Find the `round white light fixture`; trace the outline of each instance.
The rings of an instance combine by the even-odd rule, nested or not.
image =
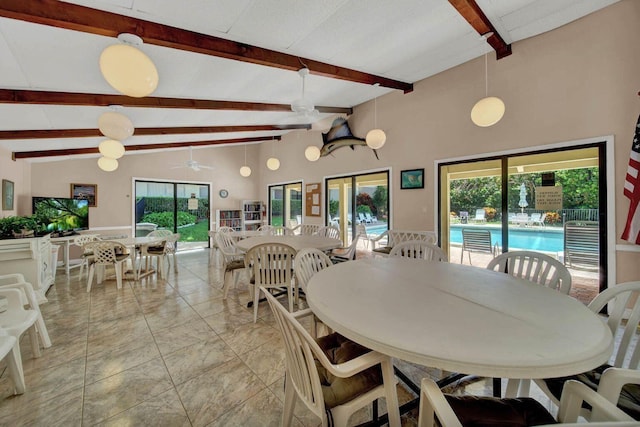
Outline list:
[[[280,166],[280,162],[277,158],[273,157],[271,157],[266,161],[267,168],[273,171],[278,170]]]
[[[144,97],[150,95],[157,88],[159,77],[155,66],[149,57],[136,47],[142,45],[142,39],[136,35],[130,34],[121,34],[117,37],[123,44],[112,45],[108,47],[102,52],[99,62],[101,72],[106,81],[116,90],[125,95],[133,97]]]
[[[313,146],[308,146],[305,150],[305,155],[306,159],[313,162],[318,160],[320,157],[320,149],[316,146],[311,145]]]
[[[122,157],[125,152],[125,147],[120,141],[108,139],[103,141],[99,145],[99,152],[105,157],[113,159],[118,159]]]
[[[244,177],[249,177],[251,174],[251,168],[245,165],[240,168],[240,175]]]
[[[106,157],[101,157],[98,161],[98,167],[104,171],[110,172],[116,170],[118,167],[118,161],[115,159],[110,158]]]
[[[115,140],[122,141],[133,135],[135,129],[133,124],[129,118],[123,114],[111,111],[102,114],[98,120],[98,126],[101,133],[107,137]]]
[[[366,138],[365,138],[367,146],[373,149],[379,149],[385,144],[386,140],[386,135],[384,131],[380,129],[373,129],[367,133]]]
[[[505,112],[505,104],[499,97],[485,97],[477,102],[471,110],[471,119],[476,126],[484,127],[488,127],[493,125],[500,121]]]

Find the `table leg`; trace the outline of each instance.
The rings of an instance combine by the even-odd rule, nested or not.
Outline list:
[[[69,256],[69,249],[70,243],[67,239],[63,242],[64,244],[63,258],[65,269],[65,273],[68,277],[70,273]]]

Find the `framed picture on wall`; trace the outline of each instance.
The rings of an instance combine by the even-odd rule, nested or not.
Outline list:
[[[405,170],[401,171],[401,189],[420,189],[424,188],[424,169],[414,169],[412,170]]]
[[[2,181],[2,210],[14,210],[14,182],[4,179]]]
[[[70,197],[75,199],[88,200],[88,207],[97,207],[97,185],[93,184],[81,184],[71,183]]]

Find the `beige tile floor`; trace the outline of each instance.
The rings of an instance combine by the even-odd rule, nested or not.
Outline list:
[[[12,396],[12,384],[4,372],[0,381],[0,425],[20,426],[279,426],[283,402],[284,356],[280,337],[267,306],[261,303],[258,323],[252,323],[252,311],[245,306],[249,298],[244,284],[231,292],[226,302],[221,296],[221,269],[208,265],[209,250],[178,254],[178,272],[171,271],[164,281],[154,276],[139,282],[125,281],[123,289],[117,291],[114,279],[95,286],[90,293],[86,292],[86,281],[73,272],[69,279],[59,270],[55,284],[46,295],[49,301],[41,307],[53,343],[38,360],[32,357],[26,336],[22,343],[23,360],[27,390],[24,395]],[[297,404],[294,426],[316,426],[319,420]],[[398,365],[416,381],[431,374],[426,369],[397,361]],[[403,426],[416,426],[416,411],[403,416]],[[354,423],[366,422],[369,412],[368,408],[351,418]],[[413,396],[399,385],[400,403],[406,402]],[[486,393],[486,383],[476,383],[474,392]]]

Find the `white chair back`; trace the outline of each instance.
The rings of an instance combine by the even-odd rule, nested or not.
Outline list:
[[[259,232],[263,235],[274,235],[275,229],[275,227],[270,225],[262,225],[256,230]]]
[[[357,246],[359,239],[361,236],[360,234],[356,234],[356,236],[352,240],[350,246],[346,248],[347,249],[340,252],[338,252],[335,249],[332,253],[331,260],[335,263],[347,261],[355,260],[357,251]]]
[[[303,235],[311,235],[316,234],[321,227],[320,225],[310,224],[302,224],[297,227],[298,233],[298,234]]]
[[[487,269],[501,272],[505,272],[515,277],[522,278],[545,286],[557,290],[562,293],[568,295],[571,288],[571,275],[568,269],[559,261],[549,256],[539,252],[527,251],[513,251],[501,254],[491,260],[487,266]]]
[[[319,236],[321,236],[336,239],[341,239],[340,235],[340,231],[337,227],[333,226],[325,226],[319,228],[316,234]]]
[[[442,249],[435,245],[427,242],[414,240],[415,241],[407,241],[394,246],[391,250],[389,256],[396,257],[400,257],[433,261],[442,261],[447,262],[448,258]]]
[[[324,252],[314,248],[308,248],[299,251],[295,256],[294,271],[300,287],[306,292],[306,287],[309,280],[314,274],[334,264]]]
[[[216,231],[223,233],[231,233],[235,231],[234,228],[226,226],[222,226]]]

